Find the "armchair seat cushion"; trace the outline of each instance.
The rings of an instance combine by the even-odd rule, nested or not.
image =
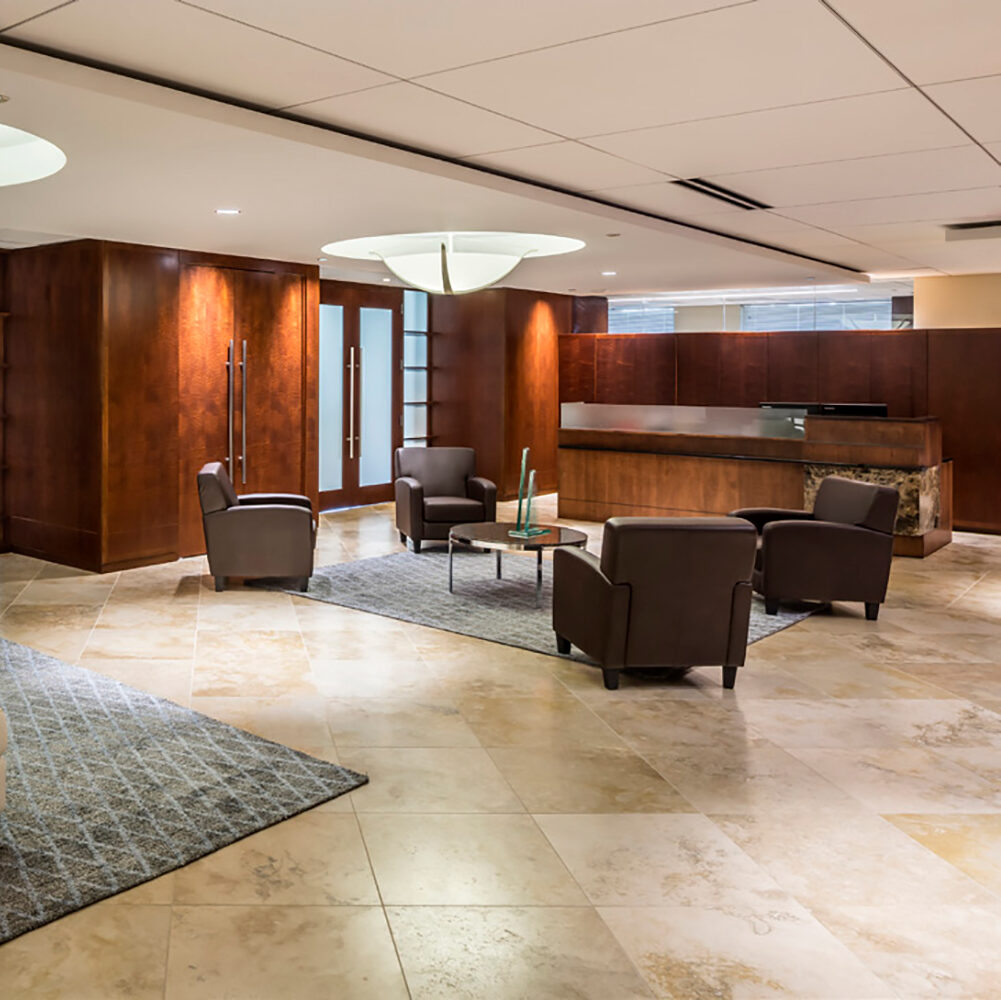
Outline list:
[[[464,497],[448,496],[436,496],[424,498],[424,519],[429,522],[440,523],[445,522],[455,524],[482,521],[484,517],[484,504],[480,501]]]

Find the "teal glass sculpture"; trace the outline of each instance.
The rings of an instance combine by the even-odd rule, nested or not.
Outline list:
[[[526,475],[527,462],[529,453],[529,447],[524,447],[522,454],[518,498],[516,529],[520,531],[522,527],[522,521],[523,503]]]
[[[523,522],[519,512],[519,527],[508,532],[511,537],[529,538],[546,533],[547,529],[540,527],[531,527],[531,507],[535,489],[535,470],[533,469],[529,472]]]

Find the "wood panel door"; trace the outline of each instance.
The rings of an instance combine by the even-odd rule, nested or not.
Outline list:
[[[180,511],[179,546],[182,557],[205,551],[196,483],[197,472],[206,461],[221,461],[226,464],[237,492],[305,492],[304,374],[306,343],[306,278],[299,273],[246,268],[186,261],[180,277],[179,400],[179,477]]]

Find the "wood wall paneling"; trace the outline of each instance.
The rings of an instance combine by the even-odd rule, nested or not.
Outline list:
[[[992,329],[972,330],[949,329],[928,331],[928,405],[931,412],[943,420],[943,456],[954,460],[953,518],[956,528],[1001,530],[1001,418],[998,411],[999,381],[1001,374],[1001,331]]]
[[[176,251],[107,243],[102,245],[104,274],[104,352],[106,397],[103,422],[102,569],[178,557],[178,423],[178,255]]]
[[[765,401],[768,387],[768,334],[748,332],[724,333],[719,335],[719,405],[733,407],[757,407],[760,402]]]
[[[516,495],[519,483],[521,451],[526,446],[531,448],[530,461],[536,472],[537,491],[554,491],[557,487],[557,438],[560,419],[557,381],[559,365],[559,336],[570,327],[572,316],[572,299],[564,295],[551,295],[521,290],[507,290],[505,296],[506,355],[504,480],[498,486],[503,495]]]
[[[725,334],[717,333],[680,333],[675,336],[677,347],[677,401],[679,405],[720,406],[721,340]]]
[[[929,414],[928,403],[928,333],[922,330],[874,331],[870,340],[870,401],[887,403],[890,417],[915,417]]]
[[[6,384],[6,512],[9,543],[13,549],[86,569],[98,569],[101,556],[101,363],[102,259],[99,241],[78,241],[21,250],[9,255],[10,314],[6,325],[7,353],[10,375]]]
[[[674,403],[676,397],[675,380],[675,336],[667,334],[616,334],[596,337],[595,368],[595,402],[610,404],[626,404],[669,405]]]
[[[596,348],[599,337],[583,334],[560,335],[558,343],[558,360],[559,396],[560,402],[595,402]]]
[[[502,486],[504,473],[505,344],[504,289],[487,289],[480,292],[459,296],[431,296],[429,322],[432,356],[432,444],[438,446],[471,446],[477,449],[477,472]]]
[[[768,333],[768,372],[767,389],[769,401],[787,401],[794,402],[815,401],[819,400],[818,359],[818,340],[816,332],[795,332]]]
[[[818,401],[829,402],[867,402],[871,400],[871,355],[873,335],[868,331],[847,331],[821,331],[817,332]]]

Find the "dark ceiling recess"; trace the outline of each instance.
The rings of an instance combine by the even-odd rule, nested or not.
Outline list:
[[[762,202],[737,192],[701,178],[689,178],[671,182],[677,185],[704,195],[749,211],[753,210],[768,209],[773,207]]]
[[[949,224],[944,226],[946,241],[1001,238],[1001,220],[994,220]]]

